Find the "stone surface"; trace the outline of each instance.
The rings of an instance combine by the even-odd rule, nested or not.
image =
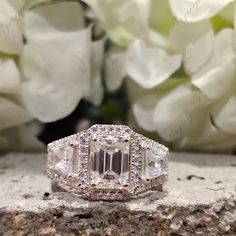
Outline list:
[[[135,198],[128,202],[90,202],[79,196],[74,196],[57,188],[59,192],[51,191],[50,180],[45,176],[46,160],[46,154],[8,154],[0,158],[0,235],[108,235],[207,235],[236,235],[236,156],[218,155],[192,154],[175,153],[170,156],[169,169],[170,173],[168,182],[162,190],[150,191]]]

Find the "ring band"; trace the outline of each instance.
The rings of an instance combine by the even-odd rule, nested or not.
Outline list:
[[[126,200],[130,198],[134,195],[156,187],[161,185],[167,180],[168,166],[168,156],[169,152],[168,148],[142,135],[135,132],[125,125],[95,125],[86,130],[53,142],[48,145],[48,153],[47,172],[49,177],[65,188],[77,193],[83,193],[91,200]]]

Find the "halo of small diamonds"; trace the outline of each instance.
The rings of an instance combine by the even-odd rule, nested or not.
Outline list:
[[[155,187],[164,183],[167,177],[167,164],[168,148],[135,132],[125,125],[94,125],[87,130],[53,142],[48,145],[48,159],[47,172],[49,177],[61,185],[69,186],[78,192],[82,192],[92,200],[127,200],[135,194]]]

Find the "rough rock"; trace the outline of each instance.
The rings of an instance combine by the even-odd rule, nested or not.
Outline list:
[[[52,189],[50,181],[46,176],[46,154],[8,154],[0,158],[0,234],[5,236],[12,235],[20,236],[29,235],[55,236],[94,235],[145,235],[156,235],[160,236],[171,235],[236,235],[236,156],[181,153],[171,153],[170,158],[168,183],[159,191],[149,191],[127,202],[91,202],[79,196],[75,196],[63,191],[56,191],[57,187]]]

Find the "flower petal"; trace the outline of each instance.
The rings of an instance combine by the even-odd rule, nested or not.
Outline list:
[[[3,97],[0,97],[0,130],[6,129],[9,128],[23,124],[32,120],[33,119],[32,117],[23,107],[8,99]]]
[[[154,120],[156,129],[158,133],[161,137],[167,141],[171,141],[179,139],[184,136],[191,125],[192,121],[195,117],[196,113],[197,113],[202,109],[207,106],[209,102],[207,98],[203,94],[197,90],[194,90],[189,84],[185,84],[179,86],[162,97],[162,98],[157,104],[154,115]]]
[[[165,51],[156,47],[149,45],[143,41],[137,39],[128,49],[126,57],[126,69],[129,76],[141,86],[144,88],[152,88],[158,85],[164,81],[180,67],[181,63],[181,55],[168,56]]]
[[[232,63],[227,63],[229,64],[220,65],[217,67],[210,69],[212,70],[207,70],[201,73],[202,74],[198,73],[196,75],[192,77],[193,82],[192,83],[196,86],[206,95],[210,98],[215,99],[219,98],[225,94],[230,88],[234,83],[235,77],[235,65]]]
[[[188,23],[180,21],[176,21],[174,26],[169,37],[169,42],[171,47],[176,51],[182,53],[184,52],[187,45],[192,44],[193,44],[204,35],[209,32],[212,32],[213,35],[213,29],[211,25],[210,21],[206,20],[204,21],[193,23]]]
[[[24,30],[27,42],[36,41],[41,40],[39,41],[47,40],[54,37],[58,38],[59,36],[64,37],[72,36],[70,34],[74,33],[83,28],[84,22],[83,17],[82,10],[79,4],[75,2],[58,2],[58,3],[42,5],[32,9],[26,12],[24,16]]]
[[[235,3],[234,12],[234,29],[236,29],[236,5]]]
[[[200,21],[206,19],[208,19],[215,15],[231,2],[235,1],[233,0],[222,0],[218,1],[214,0],[180,0],[182,1],[176,0],[169,0],[170,6],[173,13],[176,16],[178,20],[189,22],[193,22]]]
[[[91,7],[100,21],[101,21],[109,36],[115,43],[121,46],[127,46],[131,42],[137,38],[141,36],[145,36],[148,30],[148,28],[150,1],[148,0],[118,0],[120,1],[114,0],[107,1],[101,0],[94,1],[92,0],[82,0]]]
[[[113,91],[119,88],[121,85],[125,76],[126,76],[125,59],[125,53],[122,51],[111,51],[108,55],[106,59],[106,65],[105,69],[106,75],[106,83],[108,90]]]
[[[103,90],[101,76],[101,72],[104,55],[104,41],[103,39],[92,43],[92,47],[90,63],[91,73],[91,82],[89,94],[87,97],[87,99],[93,103],[93,104],[98,105],[102,102],[103,96]]]
[[[159,32],[163,35],[168,35],[173,27],[173,26],[176,21],[176,20],[170,9],[170,7],[168,1],[158,0],[151,0],[150,13],[149,17],[150,27],[157,32]]]
[[[89,70],[90,66],[90,28],[80,32],[75,33],[63,40],[60,37],[56,42],[55,38],[52,42],[34,43],[26,45],[21,59],[22,61],[24,77],[27,79],[23,84],[23,97],[28,110],[32,113],[33,116],[44,122],[54,121],[69,115],[74,110],[81,98],[89,93],[90,78],[90,74]]]
[[[11,5],[15,10],[16,11],[17,11],[19,15],[22,15],[24,10],[25,2],[25,0],[7,0],[10,5],[11,3]]]
[[[195,42],[192,43],[186,46],[184,58],[184,68],[185,70],[188,74],[190,76],[198,72],[199,71],[207,64],[211,57],[213,52],[214,35],[213,31],[209,31]]]
[[[150,95],[147,95],[138,99],[138,101],[133,104],[132,109],[137,122],[140,127],[145,130],[150,131],[155,131],[156,129],[156,127],[153,119],[154,117],[155,108],[158,100],[159,100],[158,96],[153,94],[148,94]]]
[[[235,7],[235,3],[234,1],[230,3],[220,12],[219,11],[219,16],[223,18],[231,23],[234,22],[234,15]]]
[[[195,118],[197,119],[201,119],[201,125],[199,128],[199,132],[196,132],[196,130],[194,130],[183,137],[179,142],[175,144],[175,148],[179,149],[180,150],[203,151],[208,152],[229,152],[229,151],[234,149],[236,145],[236,135],[231,135],[224,132],[216,128],[212,123],[210,119],[209,109],[202,113]]]
[[[236,95],[234,94],[229,99],[220,103],[215,106],[213,113],[213,118],[216,125],[219,129],[223,131],[229,133],[227,134],[232,134],[236,135]],[[233,91],[234,92],[235,94],[235,91]]]
[[[21,17],[19,14],[11,5],[7,0],[1,0],[0,3],[0,51],[7,54],[19,54],[21,51],[23,47],[23,39],[20,26],[21,22]]]
[[[49,2],[52,0],[25,0],[27,1],[23,0],[25,1],[25,8],[28,9],[34,7],[39,4]],[[18,0],[13,0],[16,1]]]
[[[0,92],[3,93],[18,93],[20,89],[20,84],[21,84],[19,71],[18,70],[14,61],[10,59],[2,61],[0,61]]]
[[[49,2],[52,0],[7,0],[11,5],[19,14],[19,15],[23,15],[24,12],[29,9],[39,4]]]
[[[199,71],[192,76],[192,83],[200,89],[204,93],[209,97],[215,99],[220,97],[226,93],[231,87],[234,82],[235,72],[234,58],[236,57],[233,45],[234,41],[235,32],[230,29],[225,29],[218,33],[215,38],[214,47],[214,51],[210,61]]]
[[[23,74],[26,79],[23,85],[23,97],[28,110],[38,119],[45,122],[51,122],[62,118],[70,114],[76,107],[81,98],[88,95],[90,86],[90,63],[91,41],[91,27],[80,31],[81,25],[80,17],[76,15],[82,13],[79,4],[74,2],[64,3],[61,2],[50,5],[44,5],[34,8],[27,13],[25,17],[26,32],[28,43],[24,48],[24,52],[21,58],[21,62]]]

